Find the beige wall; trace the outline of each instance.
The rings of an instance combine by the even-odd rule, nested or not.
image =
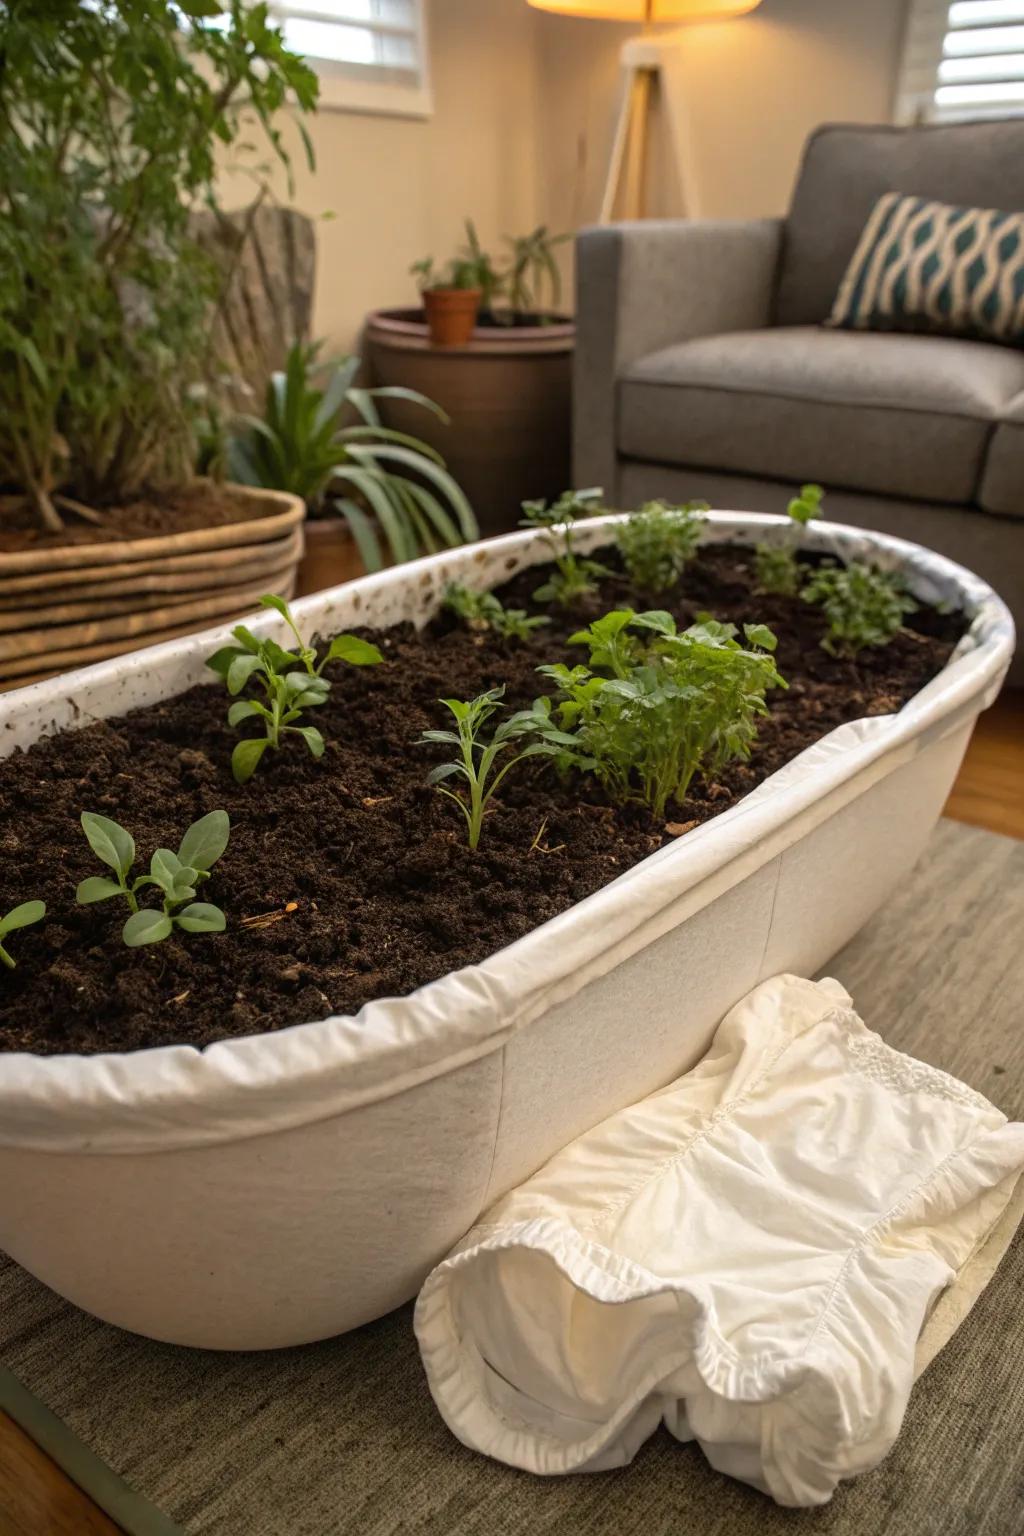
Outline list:
[[[801,146],[811,128],[826,120],[890,120],[906,0],[764,0],[757,12],[733,21],[689,27],[681,34],[680,73],[688,101],[695,173],[703,216],[744,217],[785,211]],[[611,138],[618,87],[618,49],[635,28],[536,13],[535,22],[543,144],[543,207],[553,221],[587,222],[596,217]],[[667,188],[661,187],[667,210],[672,211]]]
[[[294,135],[287,135],[296,167],[295,205],[310,215],[334,214],[318,226],[318,277],[313,329],[337,347],[354,348],[363,316],[370,308],[416,302],[415,284],[408,274],[409,263],[428,253],[440,260],[452,254],[462,239],[462,217],[473,215],[482,239],[494,243],[505,232],[529,228],[540,202],[533,14],[523,0],[429,0],[430,47],[435,109],[431,119],[419,120],[321,110],[310,127],[318,165],[313,175],[305,169]],[[251,197],[251,185],[238,175],[225,177],[225,201],[240,203]]]
[[[617,99],[619,47],[635,28],[535,12],[522,0],[428,0],[435,111],[428,121],[321,111],[312,128],[319,169],[298,171],[295,204],[310,214],[335,213],[319,227],[319,272],[314,328],[337,346],[354,346],[362,317],[369,308],[414,301],[408,264],[425,253],[442,260],[460,242],[462,216],[472,214],[486,243],[542,220],[561,230],[592,222],[597,214]],[[743,217],[785,210],[803,140],[812,127],[826,120],[885,120],[890,117],[906,0],[764,0],[757,12],[739,20],[687,29],[680,68],[690,112],[696,179],[704,216]],[[657,152],[665,139],[657,124],[652,149],[654,191],[673,213],[671,163]],[[228,182],[240,202],[248,189]]]

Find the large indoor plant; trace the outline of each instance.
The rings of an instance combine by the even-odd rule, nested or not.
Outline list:
[[[210,356],[211,313],[229,277],[197,235],[200,209],[217,213],[218,156],[262,149],[249,141],[255,123],[279,160],[288,161],[273,117],[285,103],[306,111],[316,104],[316,78],[270,24],[267,5],[238,0],[115,0],[96,6],[62,0],[43,6],[16,0],[0,13],[0,476],[5,493],[0,516],[0,568],[8,595],[24,594],[24,629],[0,647],[0,679],[109,653],[153,630],[168,633],[230,611],[230,584],[240,571],[245,589],[235,608],[249,605],[253,581],[287,577],[299,554],[301,509],[290,500],[233,494],[195,481],[196,425],[216,360]],[[51,642],[43,634],[49,605],[62,628]],[[223,572],[211,568],[210,550],[230,550]],[[59,599],[47,576],[60,572]]]
[[[560,283],[555,248],[570,238],[539,227],[522,236],[507,238],[502,256],[492,257],[482,246],[472,220],[466,220],[465,241],[453,259],[457,271],[481,293],[476,326],[463,344],[435,346],[423,307],[372,311],[366,325],[366,356],[374,384],[416,388],[442,406],[454,425],[443,436],[431,425],[421,434],[444,451],[449,467],[470,498],[485,533],[514,528],[521,500],[556,496],[570,479],[571,370],[575,331],[572,319],[560,312]],[[391,401],[384,412],[388,426],[415,431],[412,415],[403,401]],[[430,257],[412,267],[422,286],[424,274],[434,269]]]

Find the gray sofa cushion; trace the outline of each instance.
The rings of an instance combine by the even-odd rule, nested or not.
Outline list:
[[[819,324],[828,316],[842,277],[877,198],[887,191],[897,191],[956,204],[1024,212],[1024,119],[904,128],[827,124],[808,139],[784,232],[775,309],[776,323],[783,325]]]
[[[952,503],[970,503],[977,490],[992,429],[1010,401],[1024,390],[1024,353],[986,343],[935,337],[852,333],[806,326],[731,333],[684,342],[649,355],[630,367],[619,384],[618,452],[632,458],[705,467],[796,482],[814,480],[830,486]]]
[[[1002,419],[994,432],[988,453],[979,496],[981,505],[986,511],[1024,518],[1024,392],[1002,412]]]

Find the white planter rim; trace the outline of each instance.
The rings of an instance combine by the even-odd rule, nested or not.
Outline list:
[[[896,714],[862,719],[834,729],[721,815],[644,860],[606,886],[479,964],[448,974],[402,999],[375,999],[353,1017],[336,1017],[197,1048],[181,1045],[91,1056],[0,1055],[0,1146],[55,1152],[159,1152],[280,1131],[396,1094],[497,1050],[514,1033],[628,957],[633,934],[668,929],[761,866],[835,810],[937,739],[951,733],[994,699],[1013,653],[1014,631],[1008,609],[986,584],[953,562],[899,539],[821,522],[804,530],[802,545],[900,569],[921,598],[957,601],[972,618],[948,666]],[[116,700],[130,683],[144,690],[141,702],[179,691],[187,682],[156,689],[157,680],[187,660],[192,681],[202,675],[202,660],[226,639],[227,624],[0,697],[0,755],[48,730],[72,727],[90,696],[104,700],[92,717],[117,714]],[[489,587],[547,555],[529,530],[417,561],[298,601],[293,610],[310,627],[373,622],[365,613],[375,595],[404,592],[433,607],[452,577]],[[714,512],[706,536],[717,542],[781,536],[788,520],[767,515]],[[622,514],[589,520],[576,541],[582,550],[606,544]],[[251,620],[254,630],[284,636],[278,616],[265,612]]]

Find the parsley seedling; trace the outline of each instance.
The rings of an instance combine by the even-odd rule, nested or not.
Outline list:
[[[529,616],[524,609],[506,609],[493,593],[475,591],[461,584],[450,584],[445,593],[444,606],[461,619],[468,629],[478,632],[492,631],[504,638],[525,640],[534,629],[548,624],[550,620],[544,615]]]
[[[198,885],[209,877],[209,871],[226,849],[230,832],[229,817],[224,810],[214,810],[190,826],[182,838],[177,853],[159,847],[152,856],[149,873],[130,879],[136,851],[133,836],[113,820],[94,812],[82,812],[81,822],[86,838],[97,857],[114,872],[116,879],[100,876],[88,877],[77,886],[76,899],[79,904],[92,904],[123,895],[131,911],[122,931],[124,942],[132,948],[166,939],[176,927],[187,932],[220,932],[225,928],[224,913],[216,906],[194,900]],[[139,908],[136,892],[152,884],[164,894],[162,908]]]
[[[10,969],[15,969],[16,962],[4,946],[3,941],[10,932],[32,925],[42,920],[46,914],[46,904],[39,900],[30,900],[14,907],[0,918],[0,963]]]
[[[765,694],[770,687],[786,686],[774,664],[775,635],[763,625],[745,625],[745,645],[738,642],[736,627],[706,618],[679,634],[671,614],[657,610],[641,614],[620,609],[571,638],[590,649],[590,665],[540,667],[539,671],[557,684],[557,699],[539,698],[528,716],[539,735],[556,749],[560,766],[593,773],[614,801],[641,801],[660,819],[669,801],[683,802],[696,775],[712,783],[731,760],[750,757],[759,718],[767,713]],[[642,639],[628,631],[638,629],[645,633]]]
[[[787,512],[791,521],[787,534],[787,542],[781,545],[766,543],[758,545],[755,552],[755,570],[759,590],[776,595],[796,596],[800,588],[802,570],[797,557],[797,547],[801,531],[811,520],[821,516],[821,508],[825,493],[820,485],[806,484],[801,487],[800,494],[789,501]]]
[[[668,590],[677,583],[687,563],[692,559],[700,540],[705,519],[700,515],[710,510],[707,501],[693,501],[675,507],[662,500],[648,501],[619,528],[617,541],[627,573],[638,589],[655,594]]]
[[[456,803],[467,823],[469,849],[476,849],[489,802],[510,770],[524,759],[539,755],[553,756],[561,748],[553,741],[534,739],[521,748],[494,773],[498,756],[533,731],[533,720],[529,713],[516,714],[499,723],[487,741],[482,734],[488,722],[498,709],[505,689],[502,685],[468,701],[447,698],[439,700],[450,712],[456,723],[456,730],[426,730],[418,740],[422,743],[437,743],[457,748],[457,757],[434,767],[426,781]],[[468,800],[445,786],[444,781],[453,777],[463,778],[468,788]]]
[[[835,656],[854,657],[860,650],[888,645],[901,628],[905,615],[916,611],[917,605],[905,589],[898,575],[884,572],[865,564],[853,563],[845,567],[831,565],[823,566],[809,578],[801,593],[804,601],[821,607],[828,622],[828,632],[821,643],[824,649]]]
[[[556,570],[552,577],[533,593],[537,602],[553,602],[567,607],[575,600],[596,591],[599,580],[612,574],[605,566],[596,561],[578,556],[573,543],[574,530],[579,521],[599,509],[603,492],[598,487],[580,491],[566,491],[554,502],[549,505],[542,499],[522,502],[523,517],[520,526],[544,531],[552,551]]]
[[[264,736],[240,740],[232,752],[231,767],[236,783],[243,784],[251,778],[267,749],[277,750],[287,734],[301,736],[314,759],[321,758],[326,747],[321,732],[313,726],[296,724],[305,709],[322,705],[330,692],[331,682],[321,674],[328,662],[337,658],[358,666],[378,664],[384,659],[376,646],[346,633],[334,637],[322,658],[301,636],[287,603],[277,595],[264,595],[260,606],[274,609],[283,617],[297,640],[296,651],[287,651],[271,639],[258,639],[245,625],[237,625],[232,632],[237,644],[219,649],[205,663],[225,681],[229,694],[236,697],[254,678],[263,688],[266,701],[238,698],[228,711],[228,724],[234,728],[249,718],[263,721]]]

